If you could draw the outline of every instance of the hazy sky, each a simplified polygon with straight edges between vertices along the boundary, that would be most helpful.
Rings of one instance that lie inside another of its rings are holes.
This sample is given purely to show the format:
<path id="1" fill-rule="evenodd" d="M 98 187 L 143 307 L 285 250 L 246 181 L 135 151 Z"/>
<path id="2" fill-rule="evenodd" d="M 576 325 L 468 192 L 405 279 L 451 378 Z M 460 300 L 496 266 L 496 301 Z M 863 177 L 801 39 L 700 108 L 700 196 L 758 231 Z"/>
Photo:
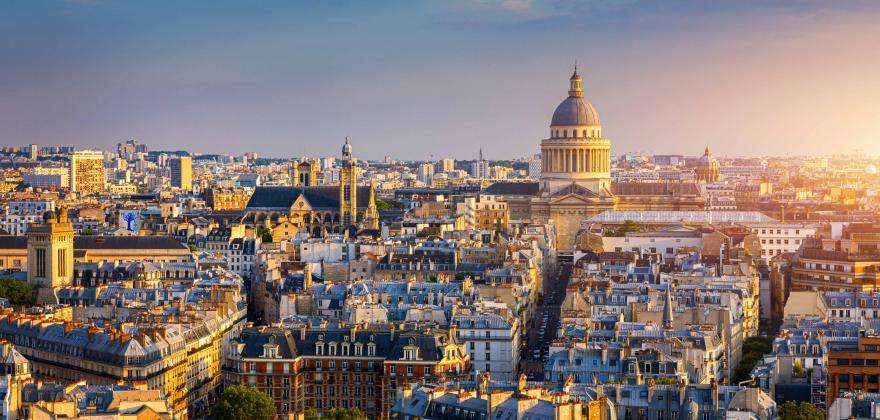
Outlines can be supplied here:
<path id="1" fill-rule="evenodd" d="M 719 154 L 796 154 L 862 150 L 880 154 L 880 2 L 810 1 L 546 1 L 512 0 L 356 2 L 226 1 L 6 0 L 0 12 L 0 145 L 73 144 L 79 147 L 113 148 L 117 142 L 133 136 L 154 148 L 240 154 L 249 150 L 272 156 L 335 155 L 347 134 L 352 138 L 355 154 L 365 158 L 395 157 L 413 159 L 448 156 L 472 159 L 480 145 L 489 159 L 517 157 L 536 152 L 556 105 L 565 97 L 573 61 L 579 61 L 587 97 L 598 110 L 614 153 L 634 151 L 699 154 L 707 143 Z"/>

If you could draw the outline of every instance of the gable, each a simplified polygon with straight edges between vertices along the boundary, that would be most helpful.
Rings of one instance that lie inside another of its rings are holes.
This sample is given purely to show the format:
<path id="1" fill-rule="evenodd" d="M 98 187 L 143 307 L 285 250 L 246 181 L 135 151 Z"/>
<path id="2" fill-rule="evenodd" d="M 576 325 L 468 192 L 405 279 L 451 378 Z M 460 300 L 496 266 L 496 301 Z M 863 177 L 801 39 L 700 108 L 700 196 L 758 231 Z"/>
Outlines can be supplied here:
<path id="1" fill-rule="evenodd" d="M 313 207 L 312 206 L 306 197 L 307 196 L 300 194 L 296 199 L 291 206 L 291 211 L 312 211 Z"/>

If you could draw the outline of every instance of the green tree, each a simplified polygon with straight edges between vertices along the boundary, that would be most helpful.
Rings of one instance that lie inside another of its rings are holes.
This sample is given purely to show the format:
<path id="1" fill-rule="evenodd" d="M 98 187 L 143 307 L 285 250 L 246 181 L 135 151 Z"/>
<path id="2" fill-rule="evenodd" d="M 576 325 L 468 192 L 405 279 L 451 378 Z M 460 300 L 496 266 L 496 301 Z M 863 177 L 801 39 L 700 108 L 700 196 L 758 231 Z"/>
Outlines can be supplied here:
<path id="1" fill-rule="evenodd" d="M 319 412 L 315 409 L 310 409 L 305 411 L 304 416 L 305 420 L 362 420 L 366 419 L 365 413 L 356 408 L 351 408 L 347 409 L 341 408 L 333 408 L 323 412 Z"/>
<path id="2" fill-rule="evenodd" d="M 810 403 L 804 402 L 799 402 L 787 401 L 780 407 L 780 420 L 825 420 L 825 411 Z"/>
<path id="3" fill-rule="evenodd" d="M 36 302 L 36 300 L 33 288 L 29 285 L 27 283 L 10 278 L 0 278 L 0 297 L 8 299 L 12 306 L 33 306 Z"/>
<path id="4" fill-rule="evenodd" d="M 772 344 L 775 337 L 764 337 L 757 336 L 751 337 L 744 340 L 742 348 L 742 356 L 739 364 L 734 374 L 735 382 L 740 382 L 749 379 L 751 372 L 764 355 L 768 353 L 772 350 Z"/>
<path id="5" fill-rule="evenodd" d="M 273 240 L 272 234 L 270 230 L 263 226 L 258 226 L 256 231 L 257 235 L 261 238 L 262 242 L 266 243 L 270 243 L 274 241 Z"/>
<path id="6" fill-rule="evenodd" d="M 377 210 L 381 211 L 385 211 L 393 209 L 403 209 L 404 207 L 403 203 L 392 199 L 380 199 L 376 198 L 376 206 Z"/>
<path id="7" fill-rule="evenodd" d="M 804 368 L 803 363 L 799 360 L 795 359 L 792 364 L 792 373 L 797 377 L 803 377 L 806 375 L 806 371 Z"/>
<path id="8" fill-rule="evenodd" d="M 607 235 L 613 237 L 622 237 L 631 232 L 639 232 L 643 229 L 641 225 L 637 222 L 630 220 L 625 220 L 620 226 L 615 229 L 611 230 Z"/>
<path id="9" fill-rule="evenodd" d="M 474 277 L 473 273 L 469 272 L 457 272 L 453 278 L 457 281 L 463 281 L 466 277 L 470 277 L 472 278 Z"/>
<path id="10" fill-rule="evenodd" d="M 270 420 L 274 418 L 276 411 L 273 400 L 267 395 L 254 388 L 237 385 L 232 385 L 223 391 L 218 402 L 214 407 L 212 413 L 212 417 L 216 420 L 240 420 L 244 419 L 265 420 Z"/>

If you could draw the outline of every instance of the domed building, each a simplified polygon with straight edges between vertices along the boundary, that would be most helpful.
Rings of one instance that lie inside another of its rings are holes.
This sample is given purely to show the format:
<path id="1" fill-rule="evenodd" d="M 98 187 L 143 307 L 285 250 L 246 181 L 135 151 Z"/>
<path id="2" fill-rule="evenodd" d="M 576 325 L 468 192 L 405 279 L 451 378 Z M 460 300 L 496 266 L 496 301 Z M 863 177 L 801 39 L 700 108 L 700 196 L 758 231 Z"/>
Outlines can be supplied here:
<path id="1" fill-rule="evenodd" d="M 718 161 L 711 154 L 709 147 L 707 146 L 704 152 L 704 155 L 700 157 L 694 171 L 697 182 L 713 183 L 719 181 L 720 177 L 720 167 Z"/>
<path id="2" fill-rule="evenodd" d="M 602 137 L 602 128 L 598 113 L 591 103 L 584 98 L 582 79 L 575 69 L 570 79 L 570 87 L 567 98 L 558 105 L 553 114 L 550 124 L 550 136 L 541 142 L 542 169 L 541 184 L 542 190 L 554 190 L 573 183 L 597 193 L 610 188 L 610 141 Z"/>
<path id="3" fill-rule="evenodd" d="M 603 136 L 603 128 L 596 108 L 585 98 L 582 78 L 576 67 L 569 80 L 568 96 L 557 106 L 550 121 L 549 136 L 541 141 L 541 176 L 537 183 L 497 182 L 482 192 L 504 197 L 508 204 L 511 220 L 521 220 L 536 224 L 549 224 L 555 227 L 557 249 L 561 252 L 570 252 L 575 248 L 578 234 L 585 220 L 602 212 L 610 210 L 697 210 L 705 207 L 705 201 L 695 183 L 667 182 L 611 182 L 611 142 Z"/>
<path id="4" fill-rule="evenodd" d="M 598 113 L 592 104 L 585 99 L 582 79 L 576 68 L 570 78 L 569 96 L 556 107 L 551 119 L 549 137 L 541 141 L 542 168 L 538 196 L 531 202 L 531 220 L 540 223 L 550 223 L 555 224 L 558 244 L 573 244 L 575 235 L 583 219 L 614 208 L 614 199 L 611 190 L 611 160 L 610 141 L 602 137 L 602 128 Z"/>

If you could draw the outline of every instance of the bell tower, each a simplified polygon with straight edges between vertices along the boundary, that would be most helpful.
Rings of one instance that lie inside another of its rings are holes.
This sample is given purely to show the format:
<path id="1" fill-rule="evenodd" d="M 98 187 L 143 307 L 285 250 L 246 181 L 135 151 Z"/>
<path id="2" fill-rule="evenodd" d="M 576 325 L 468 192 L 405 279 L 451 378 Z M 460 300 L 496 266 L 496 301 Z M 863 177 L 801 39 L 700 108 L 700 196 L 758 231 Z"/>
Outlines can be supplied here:
<path id="1" fill-rule="evenodd" d="M 308 159 L 304 159 L 301 161 L 293 163 L 291 173 L 292 185 L 296 187 L 308 187 L 317 185 L 318 162 Z"/>
<path id="2" fill-rule="evenodd" d="M 55 292 L 57 288 L 68 286 L 72 284 L 74 263 L 73 259 L 74 237 L 74 231 L 71 223 L 68 218 L 67 208 L 62 206 L 57 212 L 48 211 L 44 215 L 44 223 L 37 225 L 32 225 L 27 232 L 28 275 L 27 282 L 37 289 L 37 304 L 57 304 L 58 300 Z"/>
<path id="3" fill-rule="evenodd" d="M 340 223 L 344 229 L 352 225 L 356 225 L 359 221 L 357 217 L 357 205 L 358 201 L 357 192 L 357 181 L 359 174 L 359 170 L 352 155 L 352 148 L 350 140 L 347 136 L 342 149 L 342 161 L 339 172 L 340 216 Z"/>

